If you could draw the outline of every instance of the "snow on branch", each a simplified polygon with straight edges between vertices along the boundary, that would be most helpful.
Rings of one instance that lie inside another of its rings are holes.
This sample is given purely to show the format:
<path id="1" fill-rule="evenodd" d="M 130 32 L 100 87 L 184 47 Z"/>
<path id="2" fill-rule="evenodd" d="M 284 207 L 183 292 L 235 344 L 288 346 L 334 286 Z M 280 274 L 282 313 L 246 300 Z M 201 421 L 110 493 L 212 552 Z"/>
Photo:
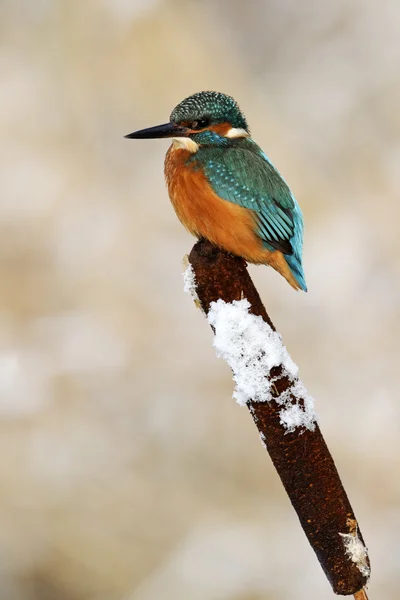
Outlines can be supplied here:
<path id="1" fill-rule="evenodd" d="M 184 262 L 185 270 L 183 274 L 184 284 L 184 292 L 190 294 L 194 302 L 199 306 L 199 299 L 197 294 L 196 285 L 196 280 L 194 271 L 192 265 L 188 261 L 187 257 L 185 255 Z"/>
<path id="2" fill-rule="evenodd" d="M 245 260 L 217 249 L 204 239 L 195 244 L 189 256 L 189 265 L 185 275 L 185 287 L 205 313 L 214 333 L 214 345 L 218 355 L 227 361 L 232 370 L 235 383 L 234 397 L 239 404 L 247 406 L 258 429 L 261 442 L 268 452 L 279 475 L 304 531 L 335 593 L 354 596 L 356 600 L 365 600 L 367 596 L 365 590 L 370 571 L 368 554 L 357 522 L 333 460 L 316 421 L 313 402 L 298 376 L 298 368 L 290 357 L 266 311 L 247 271 Z"/>
<path id="3" fill-rule="evenodd" d="M 289 355 L 280 335 L 275 331 L 262 318 L 249 312 L 250 304 L 247 298 L 228 303 L 221 299 L 211 303 L 207 318 L 215 333 L 213 343 L 219 356 L 226 360 L 233 372 L 233 376 L 236 386 L 233 396 L 240 405 L 246 405 L 247 401 L 262 402 L 275 400 L 283 407 L 280 412 L 281 423 L 288 431 L 292 431 L 297 427 L 304 427 L 313 431 L 316 418 L 313 401 L 298 378 L 298 368 Z M 272 369 L 282 365 L 283 373 L 294 383 L 289 391 L 275 398 L 274 382 L 267 378 Z M 296 399 L 294 404 L 292 398 Z"/>
<path id="4" fill-rule="evenodd" d="M 350 529 L 350 533 L 339 533 L 343 540 L 346 552 L 350 559 L 355 563 L 361 574 L 368 578 L 370 575 L 370 569 L 367 549 L 364 544 L 359 538 L 357 529 L 357 522 L 351 519 L 348 519 L 347 524 Z"/>

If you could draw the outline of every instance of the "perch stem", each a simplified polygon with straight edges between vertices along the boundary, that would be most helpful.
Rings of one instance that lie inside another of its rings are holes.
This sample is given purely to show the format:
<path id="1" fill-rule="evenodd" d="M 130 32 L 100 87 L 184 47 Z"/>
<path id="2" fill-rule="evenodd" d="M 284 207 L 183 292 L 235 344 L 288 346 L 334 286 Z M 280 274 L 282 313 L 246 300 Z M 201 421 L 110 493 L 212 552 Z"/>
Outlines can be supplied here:
<path id="1" fill-rule="evenodd" d="M 355 600 L 366 600 L 365 586 L 369 575 L 369 561 L 360 531 L 351 506 L 338 474 L 336 467 L 318 426 L 312 430 L 304 427 L 288 430 L 283 427 L 280 416 L 281 406 L 278 399 L 284 394 L 295 400 L 291 394 L 293 384 L 282 366 L 273 367 L 265 376 L 273 385 L 273 400 L 265 402 L 248 401 L 247 405 L 268 452 L 279 475 L 304 531 L 335 593 L 345 595 L 354 595 Z M 195 244 L 188 258 L 195 275 L 195 291 L 203 311 L 207 314 L 210 309 L 210 304 L 220 299 L 228 303 L 246 298 L 251 305 L 250 312 L 261 317 L 271 328 L 275 330 L 248 272 L 244 260 L 217 249 L 204 239 Z M 358 559 L 360 551 L 363 563 Z"/>
<path id="2" fill-rule="evenodd" d="M 368 600 L 368 597 L 365 589 L 363 588 L 354 594 L 354 599 L 357 600 Z"/>

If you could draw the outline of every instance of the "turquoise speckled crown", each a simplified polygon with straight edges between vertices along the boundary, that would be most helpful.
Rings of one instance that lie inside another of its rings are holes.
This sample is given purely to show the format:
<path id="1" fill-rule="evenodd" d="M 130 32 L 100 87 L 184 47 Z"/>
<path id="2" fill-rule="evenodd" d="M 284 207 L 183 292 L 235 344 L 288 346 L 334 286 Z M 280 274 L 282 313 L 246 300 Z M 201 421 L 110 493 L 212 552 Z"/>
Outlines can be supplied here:
<path id="1" fill-rule="evenodd" d="M 175 107 L 171 114 L 170 118 L 171 122 L 178 123 L 186 121 L 193 121 L 206 118 L 210 119 L 211 123 L 229 122 L 235 128 L 242 128 L 249 132 L 247 122 L 237 103 L 232 97 L 218 92 L 210 91 L 203 91 L 188 97 Z"/>

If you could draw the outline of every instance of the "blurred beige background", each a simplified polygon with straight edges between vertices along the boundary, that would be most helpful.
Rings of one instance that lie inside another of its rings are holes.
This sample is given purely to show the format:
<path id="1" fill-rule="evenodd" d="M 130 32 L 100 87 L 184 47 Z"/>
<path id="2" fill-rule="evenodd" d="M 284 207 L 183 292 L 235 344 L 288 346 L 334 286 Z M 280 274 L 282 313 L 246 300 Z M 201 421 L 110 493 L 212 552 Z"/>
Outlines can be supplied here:
<path id="1" fill-rule="evenodd" d="M 233 403 L 229 368 L 213 354 L 211 330 L 183 290 L 181 260 L 194 243 L 178 222 L 169 203 L 163 180 L 163 162 L 167 141 L 127 141 L 122 136 L 138 128 L 166 122 L 173 107 L 187 95 L 207 88 L 233 94 L 247 115 L 254 136 L 288 180 L 304 211 L 306 226 L 304 259 L 309 294 L 296 293 L 272 269 L 252 267 L 251 274 L 317 405 L 321 426 L 361 525 L 372 559 L 371 600 L 399 598 L 400 455 L 398 385 L 399 375 L 400 233 L 400 6 L 398 0 L 302 0 L 213 1 L 209 0 L 2 0 L 0 24 L 1 39 L 0 370 L 0 600 L 328 600 L 334 596 L 300 527 L 248 413 Z"/>

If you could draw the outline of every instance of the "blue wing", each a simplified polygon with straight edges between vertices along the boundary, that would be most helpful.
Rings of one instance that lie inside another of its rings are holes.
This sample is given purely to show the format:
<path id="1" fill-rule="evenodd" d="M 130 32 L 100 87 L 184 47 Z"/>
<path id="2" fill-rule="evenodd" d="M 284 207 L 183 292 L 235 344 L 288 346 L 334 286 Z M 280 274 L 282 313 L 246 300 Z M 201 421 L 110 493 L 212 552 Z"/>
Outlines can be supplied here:
<path id="1" fill-rule="evenodd" d="M 303 224 L 302 213 L 287 184 L 259 147 L 251 139 L 242 140 L 242 146 L 232 146 L 228 149 L 213 147 L 200 147 L 197 155 L 205 175 L 214 191 L 222 198 L 254 211 L 257 225 L 257 234 L 262 240 L 265 247 L 271 250 L 277 249 L 281 251 L 302 289 L 307 290 L 301 262 L 303 234 Z"/>

